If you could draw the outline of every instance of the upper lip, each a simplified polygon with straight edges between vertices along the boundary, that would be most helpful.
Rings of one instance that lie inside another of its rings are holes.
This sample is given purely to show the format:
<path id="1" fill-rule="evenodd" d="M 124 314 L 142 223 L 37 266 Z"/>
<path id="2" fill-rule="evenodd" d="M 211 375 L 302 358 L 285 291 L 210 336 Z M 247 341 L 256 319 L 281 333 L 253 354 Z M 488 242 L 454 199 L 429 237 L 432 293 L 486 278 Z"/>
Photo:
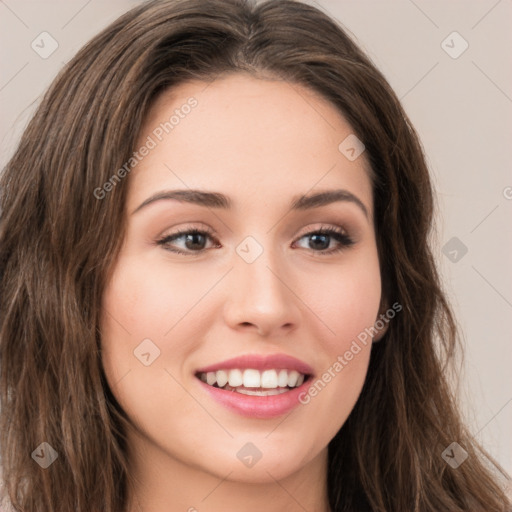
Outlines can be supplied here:
<path id="1" fill-rule="evenodd" d="M 305 375 L 312 375 L 313 371 L 312 367 L 306 363 L 294 357 L 284 354 L 262 355 L 248 354 L 229 359 L 221 362 L 197 369 L 196 372 L 201 373 L 214 372 L 218 370 L 237 369 L 254 369 L 258 370 L 277 369 L 282 369 L 295 370 Z"/>

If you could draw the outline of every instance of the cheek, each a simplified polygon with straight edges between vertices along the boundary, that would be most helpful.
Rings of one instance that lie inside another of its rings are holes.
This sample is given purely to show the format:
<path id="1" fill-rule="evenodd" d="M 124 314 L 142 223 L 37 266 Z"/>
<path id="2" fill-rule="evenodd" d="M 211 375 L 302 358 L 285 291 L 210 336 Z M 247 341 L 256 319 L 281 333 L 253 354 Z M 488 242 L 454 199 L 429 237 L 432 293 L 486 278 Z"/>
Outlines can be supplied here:
<path id="1" fill-rule="evenodd" d="M 104 294 L 103 302 L 104 310 L 109 313 L 104 316 L 104 337 L 110 339 L 127 339 L 127 334 L 134 343 L 150 337 L 156 344 L 168 345 L 174 328 L 178 326 L 198 300 L 200 293 L 209 284 L 195 272 L 175 272 L 171 274 L 163 263 L 149 264 L 141 258 L 124 257 L 120 259 L 115 272 Z"/>
<path id="2" fill-rule="evenodd" d="M 182 398 L 183 392 L 164 370 L 166 369 L 181 380 L 179 363 L 195 345 L 194 336 L 185 336 L 180 339 L 180 343 L 173 343 L 176 333 L 182 325 L 182 319 L 187 318 L 187 312 L 197 300 L 197 294 L 190 285 L 190 279 L 194 276 L 187 275 L 188 284 L 180 272 L 175 272 L 171 279 L 166 275 L 165 270 L 157 265 L 149 265 L 140 258 L 120 256 L 113 275 L 104 292 L 102 306 L 101 333 L 102 359 L 106 376 L 118 399 L 128 411 L 134 403 L 151 405 L 163 389 L 167 389 L 174 401 Z M 132 389 L 132 383 L 140 383 Z M 117 385 L 122 379 L 122 385 Z"/>
<path id="3" fill-rule="evenodd" d="M 342 265 L 334 271 L 330 268 L 326 268 L 312 276 L 308 283 L 309 294 L 308 298 L 311 308 L 322 321 L 322 335 L 317 336 L 319 352 L 323 354 L 322 372 L 317 375 L 302 402 L 313 411 L 315 417 L 325 418 L 324 427 L 334 435 L 352 411 L 363 386 L 366 377 L 372 344 L 371 329 L 377 320 L 381 296 L 381 285 L 380 272 L 376 253 L 368 252 L 350 260 L 350 264 Z"/>
<path id="4" fill-rule="evenodd" d="M 307 391 L 300 400 L 308 410 L 311 417 L 322 419 L 312 430 L 312 434 L 320 443 L 333 437 L 349 416 L 357 401 L 365 381 L 371 352 L 372 342 L 370 327 L 374 325 L 377 318 L 381 292 L 379 272 L 373 272 L 366 266 L 366 272 L 355 272 L 353 266 L 351 271 L 339 273 L 337 279 L 325 280 L 327 293 L 314 292 L 316 310 L 324 325 L 328 326 L 328 331 L 322 328 L 323 334 L 318 337 L 318 352 L 322 354 L 322 371 L 315 377 Z"/>
<path id="5" fill-rule="evenodd" d="M 104 291 L 102 306 L 101 332 L 102 360 L 106 377 L 118 401 L 129 416 L 137 423 L 142 425 L 147 417 L 157 418 L 161 412 L 163 396 L 168 407 L 178 407 L 186 413 L 194 406 L 187 399 L 187 392 L 177 383 L 183 380 L 180 364 L 194 346 L 194 336 L 181 336 L 179 344 L 173 341 L 191 307 L 197 302 L 198 292 L 190 282 L 194 275 L 175 272 L 171 277 L 162 265 L 151 265 L 142 259 L 122 255 L 118 261 L 113 275 Z M 144 360 L 145 353 L 150 355 Z"/>
<path id="6" fill-rule="evenodd" d="M 381 281 L 377 258 L 370 256 L 366 259 L 357 262 L 357 264 L 342 266 L 334 272 L 332 268 L 320 271 L 308 279 L 307 292 L 308 303 L 313 311 L 327 329 L 321 337 L 323 341 L 325 352 L 331 355 L 331 359 L 348 350 L 353 340 L 358 338 L 363 340 L 367 337 L 367 342 L 371 341 L 367 334 L 369 328 L 373 326 L 378 316 L 381 294 Z"/>

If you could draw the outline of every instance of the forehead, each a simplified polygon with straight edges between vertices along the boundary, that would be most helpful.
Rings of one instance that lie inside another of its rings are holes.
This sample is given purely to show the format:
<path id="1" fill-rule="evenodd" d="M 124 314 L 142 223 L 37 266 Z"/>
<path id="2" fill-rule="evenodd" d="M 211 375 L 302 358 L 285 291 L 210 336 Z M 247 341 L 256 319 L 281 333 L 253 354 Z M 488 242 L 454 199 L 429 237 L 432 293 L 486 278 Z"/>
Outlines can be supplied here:
<path id="1" fill-rule="evenodd" d="M 254 78 L 244 74 L 232 74 L 209 83 L 198 81 L 187 82 L 166 91 L 159 96 L 149 111 L 140 135 L 137 147 L 143 146 L 151 138 L 153 147 L 132 172 L 129 199 L 130 205 L 140 202 L 149 194 L 164 188 L 202 188 L 221 191 L 233 197 L 236 205 L 237 198 L 268 200 L 284 194 L 292 196 L 319 188 L 343 187 L 357 194 L 372 211 L 371 189 L 365 153 L 351 162 L 340 149 L 340 144 L 354 133 L 352 128 L 337 109 L 328 101 L 313 91 L 303 86 L 283 80 L 266 80 Z"/>

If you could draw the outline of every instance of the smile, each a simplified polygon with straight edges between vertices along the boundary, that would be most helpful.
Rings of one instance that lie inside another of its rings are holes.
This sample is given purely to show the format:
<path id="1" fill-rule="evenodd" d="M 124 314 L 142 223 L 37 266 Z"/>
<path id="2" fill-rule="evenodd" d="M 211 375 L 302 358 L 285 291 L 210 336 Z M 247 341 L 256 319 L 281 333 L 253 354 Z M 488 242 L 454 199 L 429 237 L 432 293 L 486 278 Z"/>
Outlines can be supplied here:
<path id="1" fill-rule="evenodd" d="M 287 392 L 290 389 L 302 385 L 307 376 L 294 370 L 282 369 L 272 369 L 261 371 L 254 369 L 233 369 L 229 370 L 219 370 L 215 372 L 200 372 L 199 379 L 211 386 L 248 395 L 259 396 L 271 396 Z"/>
<path id="2" fill-rule="evenodd" d="M 254 418 L 273 418 L 286 413 L 300 404 L 298 398 L 300 394 L 308 386 L 313 374 L 312 368 L 305 363 L 292 357 L 282 354 L 267 356 L 255 356 L 251 355 L 243 356 L 198 370 L 195 374 L 201 385 L 213 399 L 229 409 L 242 415 Z"/>

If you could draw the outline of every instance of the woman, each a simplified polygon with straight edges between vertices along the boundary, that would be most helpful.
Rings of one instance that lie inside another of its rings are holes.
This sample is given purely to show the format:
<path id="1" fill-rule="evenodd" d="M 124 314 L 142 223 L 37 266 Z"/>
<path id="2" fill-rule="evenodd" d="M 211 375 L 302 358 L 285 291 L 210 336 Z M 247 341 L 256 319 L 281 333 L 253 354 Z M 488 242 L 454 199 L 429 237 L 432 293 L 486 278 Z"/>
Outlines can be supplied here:
<path id="1" fill-rule="evenodd" d="M 150 2 L 128 12 L 86 45 L 54 81 L 1 177 L 0 262 L 1 452 L 6 494 L 16 511 L 153 512 L 161 510 L 462 511 L 504 511 L 508 504 L 499 479 L 507 477 L 464 428 L 444 372 L 456 348 L 456 324 L 441 288 L 428 240 L 433 216 L 432 188 L 418 137 L 386 80 L 341 28 L 319 10 L 299 2 L 284 0 L 255 4 L 238 0 L 167 0 Z"/>

